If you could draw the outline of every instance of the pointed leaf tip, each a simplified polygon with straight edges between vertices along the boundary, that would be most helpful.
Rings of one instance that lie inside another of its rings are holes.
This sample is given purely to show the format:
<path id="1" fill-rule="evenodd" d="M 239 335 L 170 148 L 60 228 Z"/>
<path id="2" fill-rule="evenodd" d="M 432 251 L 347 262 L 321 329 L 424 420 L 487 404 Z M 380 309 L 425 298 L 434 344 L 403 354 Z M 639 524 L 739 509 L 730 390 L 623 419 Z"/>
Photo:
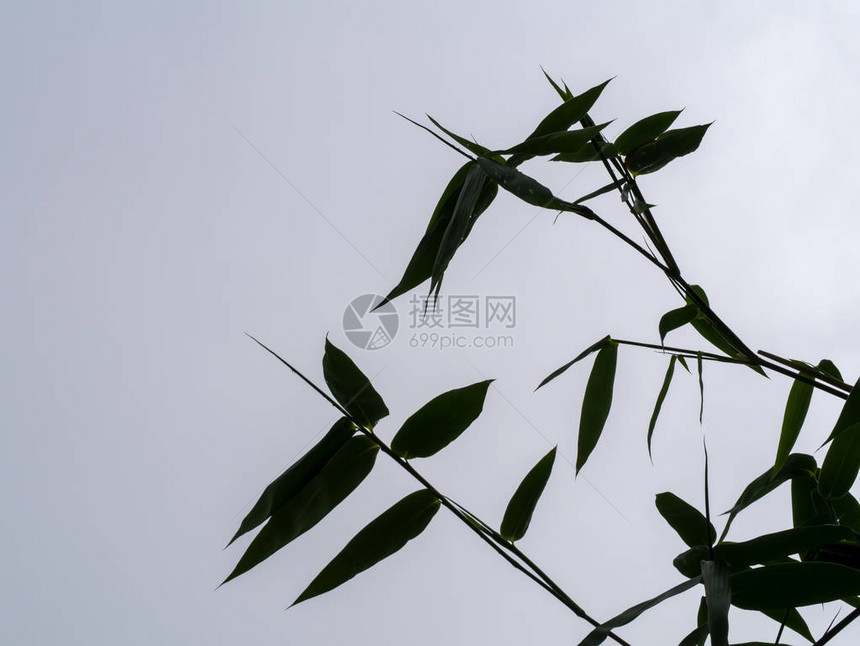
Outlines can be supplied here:
<path id="1" fill-rule="evenodd" d="M 501 536 L 506 540 L 513 542 L 522 539 L 529 526 L 534 511 L 547 483 L 551 473 L 556 453 L 556 446 L 544 456 L 527 474 L 513 495 L 506 509 L 500 530 Z"/>

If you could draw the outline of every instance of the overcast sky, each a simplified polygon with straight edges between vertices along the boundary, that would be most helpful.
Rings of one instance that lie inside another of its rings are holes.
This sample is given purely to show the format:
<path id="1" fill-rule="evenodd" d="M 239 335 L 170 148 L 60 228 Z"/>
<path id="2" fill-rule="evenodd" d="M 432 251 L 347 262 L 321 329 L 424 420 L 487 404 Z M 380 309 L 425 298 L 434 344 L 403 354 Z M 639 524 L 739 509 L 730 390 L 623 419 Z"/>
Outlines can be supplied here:
<path id="1" fill-rule="evenodd" d="M 858 221 L 860 11 L 854 2 L 532 2 L 437 3 L 20 3 L 7 7 L 0 31 L 2 166 L 2 380 L 0 637 L 6 644 L 370 644 L 575 643 L 589 628 L 499 559 L 445 511 L 405 550 L 328 595 L 283 611 L 356 531 L 416 485 L 382 457 L 366 483 L 325 521 L 259 568 L 215 592 L 248 541 L 221 550 L 256 497 L 333 419 L 333 410 L 244 336 L 253 333 L 320 381 L 324 335 L 346 350 L 373 379 L 392 412 L 378 430 L 388 440 L 411 412 L 444 390 L 495 377 L 483 415 L 452 447 L 419 465 L 436 485 L 496 524 L 522 475 L 555 443 L 562 454 L 522 546 L 592 614 L 602 620 L 681 581 L 670 560 L 684 547 L 654 510 L 653 494 L 667 490 L 702 505 L 702 432 L 710 443 L 713 505 L 722 512 L 774 458 L 788 382 L 735 368 L 705 365 L 705 425 L 699 427 L 696 378 L 677 372 L 648 459 L 644 435 L 667 360 L 649 351 L 621 348 L 614 406 L 602 442 L 575 480 L 575 431 L 589 364 L 580 365 L 539 393 L 532 390 L 544 376 L 603 335 L 656 342 L 659 316 L 680 303 L 668 283 L 642 259 L 586 221 L 539 211 L 501 195 L 448 268 L 442 296 L 514 297 L 517 316 L 509 348 L 416 348 L 408 295 L 396 301 L 401 326 L 390 345 L 370 352 L 351 345 L 342 328 L 343 311 L 355 296 L 386 292 L 398 281 L 445 185 L 462 161 L 451 151 L 392 113 L 433 117 L 494 149 L 521 141 L 557 102 L 539 66 L 579 92 L 615 76 L 592 113 L 612 138 L 641 116 L 683 107 L 679 127 L 715 121 L 698 151 L 640 182 L 688 280 L 706 286 L 712 304 L 752 347 L 807 360 L 833 359 L 852 384 L 860 371 L 860 301 L 856 298 Z M 695 591 L 652 612 L 623 632 L 635 644 L 675 643 L 694 627 Z M 598 168 L 528 166 L 568 200 L 606 183 Z M 734 525 L 735 540 L 790 526 L 787 491 L 781 491 Z M 797 449 L 812 452 L 830 432 L 839 404 L 817 393 Z M 777 624 L 733 609 L 732 641 L 773 638 Z M 593 202 L 603 217 L 633 232 L 616 196 Z M 813 607 L 805 613 L 818 635 L 836 610 Z M 706 348 L 693 334 L 679 330 L 676 343 Z"/>

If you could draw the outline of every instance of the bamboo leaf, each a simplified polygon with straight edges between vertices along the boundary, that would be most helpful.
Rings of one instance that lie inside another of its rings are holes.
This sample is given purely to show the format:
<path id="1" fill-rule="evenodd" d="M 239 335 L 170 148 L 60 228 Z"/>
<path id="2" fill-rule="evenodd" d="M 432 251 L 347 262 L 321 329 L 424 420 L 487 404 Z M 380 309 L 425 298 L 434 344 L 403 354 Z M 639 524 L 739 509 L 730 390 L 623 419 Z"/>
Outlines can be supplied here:
<path id="1" fill-rule="evenodd" d="M 825 499 L 838 498 L 846 494 L 854 483 L 860 470 L 860 420 L 849 426 L 838 434 L 832 442 L 825 457 L 819 478 L 819 491 Z"/>
<path id="2" fill-rule="evenodd" d="M 844 404 L 833 430 L 824 444 L 833 440 L 841 433 L 860 421 L 860 379 L 855 384 Z"/>
<path id="3" fill-rule="evenodd" d="M 563 102 L 573 97 L 570 91 L 566 88 L 561 88 L 548 74 L 545 70 L 541 67 L 543 73 L 547 80 L 558 94 Z"/>
<path id="4" fill-rule="evenodd" d="M 716 537 L 716 530 L 701 512 L 671 492 L 664 492 L 656 495 L 656 505 L 660 514 L 677 533 L 684 543 L 691 547 L 712 544 Z"/>
<path id="5" fill-rule="evenodd" d="M 557 449 L 553 448 L 550 452 L 539 461 L 527 474 L 513 495 L 506 509 L 500 530 L 501 536 L 506 540 L 513 542 L 521 539 L 526 533 L 534 511 L 551 473 Z"/>
<path id="6" fill-rule="evenodd" d="M 776 610 L 764 610 L 760 612 L 777 622 L 784 625 L 809 641 L 814 642 L 815 640 L 805 620 L 796 608 L 791 608 L 786 611 L 782 609 Z"/>
<path id="7" fill-rule="evenodd" d="M 707 130 L 711 124 L 706 124 L 675 130 L 670 130 L 662 134 L 655 140 L 641 145 L 630 152 L 625 159 L 625 164 L 630 172 L 635 176 L 655 172 L 677 158 L 694 152 L 699 146 Z"/>
<path id="8" fill-rule="evenodd" d="M 692 322 L 698 313 L 698 308 L 694 305 L 688 304 L 683 307 L 672 310 L 663 315 L 660 320 L 658 328 L 660 336 L 661 344 L 663 344 L 666 336 L 669 332 Z"/>
<path id="9" fill-rule="evenodd" d="M 254 567 L 314 526 L 355 490 L 373 468 L 379 447 L 365 435 L 359 435 L 348 440 L 315 477 L 295 496 L 275 513 L 250 544 L 234 569 L 221 585 L 235 578 Z"/>
<path id="10" fill-rule="evenodd" d="M 343 408 L 351 414 L 359 424 L 371 428 L 381 419 L 390 413 L 381 397 L 373 387 L 369 380 L 346 354 L 335 346 L 326 337 L 323 361 L 323 371 L 325 380 L 333 396 Z"/>
<path id="11" fill-rule="evenodd" d="M 241 536 L 257 527 L 285 505 L 302 490 L 349 439 L 354 435 L 356 428 L 347 418 L 341 418 L 331 428 L 322 439 L 270 484 L 265 489 L 251 510 L 242 521 L 238 530 L 228 544 L 228 546 Z"/>
<path id="12" fill-rule="evenodd" d="M 838 520 L 839 524 L 850 528 L 854 531 L 860 534 L 860 503 L 849 493 L 845 495 L 829 501 Z"/>
<path id="13" fill-rule="evenodd" d="M 442 237 L 431 275 L 430 294 L 438 295 L 444 274 L 452 258 L 468 234 L 487 177 L 479 165 L 473 165 L 467 175 L 454 208 L 452 216 Z"/>
<path id="14" fill-rule="evenodd" d="M 595 103 L 611 78 L 579 95 L 565 101 L 542 120 L 528 138 L 532 139 L 550 133 L 566 130 L 584 117 Z"/>
<path id="15" fill-rule="evenodd" d="M 832 563 L 805 562 L 769 565 L 736 573 L 730 576 L 733 606 L 753 610 L 793 608 L 822 603 L 860 594 L 860 571 Z"/>
<path id="16" fill-rule="evenodd" d="M 652 454 L 652 438 L 656 423 L 673 377 L 674 369 L 677 359 L 677 355 L 672 355 L 660 390 L 656 402 L 649 424 L 647 436 L 647 443 L 649 458 Z"/>
<path id="17" fill-rule="evenodd" d="M 441 394 L 426 404 L 406 420 L 392 441 L 391 448 L 399 457 L 410 458 L 432 456 L 461 435 L 482 412 L 484 402 L 491 380 L 487 380 Z"/>
<path id="18" fill-rule="evenodd" d="M 551 158 L 550 161 L 558 162 L 585 163 L 597 160 L 602 155 L 608 158 L 617 157 L 617 151 L 612 143 L 605 141 L 599 141 L 586 144 L 574 151 L 557 155 Z"/>
<path id="19" fill-rule="evenodd" d="M 509 166 L 485 157 L 479 157 L 476 161 L 484 172 L 506 190 L 526 203 L 543 208 L 551 208 L 558 202 L 551 190 L 537 181 Z"/>
<path id="20" fill-rule="evenodd" d="M 791 484 L 791 491 L 793 524 L 795 528 L 823 525 L 835 524 L 837 520 L 830 505 L 819 493 L 817 479 L 814 473 L 800 476 L 793 478 Z"/>
<path id="21" fill-rule="evenodd" d="M 415 288 L 431 277 L 444 235 L 450 223 L 464 183 L 469 171 L 475 166 L 475 162 L 469 162 L 458 170 L 447 186 L 439 200 L 424 235 L 418 245 L 400 281 L 377 307 Z M 498 193 L 498 186 L 495 182 L 487 181 L 484 186 L 473 211 L 471 220 L 461 244 L 468 235 L 476 219 L 490 206 Z"/>
<path id="22" fill-rule="evenodd" d="M 814 388 L 812 384 L 795 380 L 791 387 L 785 409 L 775 463 L 773 469 L 774 474 L 779 471 L 793 448 L 802 427 L 808 411 Z"/>
<path id="23" fill-rule="evenodd" d="M 573 359 L 548 375 L 538 386 L 535 390 L 539 389 L 554 379 L 559 376 L 576 363 L 594 352 L 600 350 L 605 346 L 611 342 L 611 337 L 607 335 L 587 348 Z"/>
<path id="24" fill-rule="evenodd" d="M 422 489 L 406 496 L 362 529 L 334 558 L 315 578 L 293 603 L 294 605 L 334 589 L 360 573 L 398 551 L 425 529 L 439 508 L 440 502 L 430 490 Z"/>
<path id="25" fill-rule="evenodd" d="M 729 516 L 722 534 L 720 543 L 727 534 L 730 526 L 737 514 L 778 487 L 785 482 L 800 476 L 814 475 L 817 467 L 813 457 L 806 454 L 790 454 L 782 468 L 777 474 L 772 476 L 772 471 L 769 469 L 750 483 L 744 490 L 733 507 L 726 512 Z"/>
<path id="26" fill-rule="evenodd" d="M 729 570 L 722 561 L 702 561 L 702 577 L 705 590 L 711 646 L 728 646 L 728 614 L 731 603 L 731 591 L 729 583 Z"/>
<path id="27" fill-rule="evenodd" d="M 580 419 L 578 438 L 578 447 L 576 465 L 577 475 L 598 443 L 611 407 L 617 359 L 617 352 L 618 344 L 611 340 L 599 350 L 586 386 Z"/>
<path id="28" fill-rule="evenodd" d="M 438 121 L 428 114 L 427 117 L 436 127 L 462 146 L 477 155 L 481 156 L 490 154 L 490 150 L 487 148 L 478 144 L 471 140 L 460 136 L 443 127 Z"/>
<path id="29" fill-rule="evenodd" d="M 703 373 L 703 363 L 702 352 L 697 352 L 697 365 L 698 379 L 700 394 L 700 404 L 699 419 L 701 424 L 703 420 L 704 392 Z"/>
<path id="30" fill-rule="evenodd" d="M 532 137 L 498 154 L 515 155 L 541 156 L 554 154 L 575 153 L 592 141 L 609 123 L 605 123 L 572 131 L 564 130 L 557 132 L 552 132 L 536 137 Z"/>
<path id="31" fill-rule="evenodd" d="M 628 156 L 632 150 L 655 139 L 666 131 L 674 122 L 682 111 L 678 110 L 658 113 L 637 121 L 618 136 L 615 141 L 615 146 L 621 156 Z"/>
<path id="32" fill-rule="evenodd" d="M 646 611 L 667 599 L 682 593 L 701 583 L 702 577 L 696 577 L 678 585 L 655 597 L 632 607 L 594 629 L 580 642 L 579 646 L 597 646 L 605 641 L 610 631 L 633 621 Z"/>

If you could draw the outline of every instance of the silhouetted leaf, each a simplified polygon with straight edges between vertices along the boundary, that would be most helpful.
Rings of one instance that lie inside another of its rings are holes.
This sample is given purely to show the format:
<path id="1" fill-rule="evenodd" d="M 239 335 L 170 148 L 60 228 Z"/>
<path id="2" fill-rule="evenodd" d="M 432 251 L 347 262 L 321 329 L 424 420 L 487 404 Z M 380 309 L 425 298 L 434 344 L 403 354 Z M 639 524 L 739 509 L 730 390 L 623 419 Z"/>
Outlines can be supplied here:
<path id="1" fill-rule="evenodd" d="M 703 646 L 705 642 L 709 632 L 707 623 L 696 628 L 683 639 L 679 644 L 679 646 Z"/>
<path id="2" fill-rule="evenodd" d="M 509 166 L 484 157 L 478 157 L 477 162 L 483 171 L 503 188 L 525 202 L 529 204 L 543 208 L 552 208 L 559 202 L 549 189 L 530 177 Z"/>
<path id="3" fill-rule="evenodd" d="M 772 477 L 772 471 L 769 469 L 749 484 L 744 490 L 733 507 L 726 512 L 729 516 L 719 542 L 727 535 L 730 526 L 737 514 L 778 487 L 783 483 L 796 477 L 814 475 L 817 467 L 813 457 L 806 454 L 790 454 L 786 460 L 781 470 Z"/>
<path id="4" fill-rule="evenodd" d="M 359 424 L 371 428 L 381 419 L 388 415 L 389 411 L 381 397 L 373 387 L 369 380 L 346 354 L 335 346 L 326 338 L 323 362 L 323 371 L 325 380 L 333 396 L 343 408 L 349 412 Z"/>
<path id="5" fill-rule="evenodd" d="M 706 131 L 711 124 L 706 124 L 675 130 L 671 130 L 664 133 L 655 140 L 637 147 L 626 156 L 625 164 L 630 172 L 635 176 L 655 172 L 677 158 L 691 153 L 697 149 Z"/>
<path id="6" fill-rule="evenodd" d="M 651 455 L 651 445 L 653 432 L 660 412 L 669 388 L 673 375 L 675 363 L 677 359 L 677 355 L 672 355 L 660 390 L 656 402 L 649 424 L 647 436 L 647 443 L 649 458 Z"/>
<path id="7" fill-rule="evenodd" d="M 578 447 L 576 465 L 576 474 L 580 471 L 598 442 L 610 410 L 612 399 L 617 358 L 617 352 L 618 344 L 614 341 L 610 340 L 599 350 L 587 383 L 581 412 L 578 439 Z"/>
<path id="8" fill-rule="evenodd" d="M 795 380 L 790 390 L 784 414 L 776 459 L 773 469 L 774 474 L 779 471 L 794 446 L 807 414 L 814 388 L 812 384 Z"/>
<path id="9" fill-rule="evenodd" d="M 427 526 L 440 507 L 440 502 L 430 490 L 422 489 L 406 496 L 363 528 L 334 558 L 316 577 L 291 605 L 296 604 L 334 589 L 404 547 L 406 543 L 420 534 Z"/>
<path id="10" fill-rule="evenodd" d="M 701 424 L 703 420 L 704 394 L 703 371 L 703 361 L 702 352 L 697 352 L 697 365 L 698 381 L 700 393 L 700 404 L 699 419 Z"/>
<path id="11" fill-rule="evenodd" d="M 539 461 L 527 474 L 513 495 L 506 509 L 499 533 L 505 540 L 514 541 L 520 540 L 526 533 L 535 508 L 549 478 L 551 473 L 557 449 L 553 448 L 550 452 Z"/>
<path id="12" fill-rule="evenodd" d="M 428 457 L 436 453 L 457 438 L 481 413 L 488 388 L 492 380 L 487 380 L 441 394 L 426 404 L 406 420 L 392 441 L 391 448 L 398 455 L 405 458 Z"/>
<path id="13" fill-rule="evenodd" d="M 730 576 L 733 604 L 741 608 L 755 610 L 793 608 L 822 603 L 860 594 L 860 571 L 831 563 L 804 562 L 769 565 L 736 573 Z"/>
<path id="14" fill-rule="evenodd" d="M 860 534 L 860 503 L 849 493 L 838 498 L 829 500 L 830 505 L 833 509 L 840 524 L 850 528 L 854 531 Z"/>
<path id="15" fill-rule="evenodd" d="M 837 522 L 831 506 L 819 493 L 817 480 L 814 473 L 801 475 L 792 479 L 791 490 L 793 525 L 797 527 L 803 527 L 833 524 Z"/>
<path id="16" fill-rule="evenodd" d="M 731 603 L 731 590 L 729 584 L 729 572 L 725 564 L 720 561 L 702 561 L 702 578 L 705 590 L 707 608 L 710 639 L 711 646 L 728 646 L 728 613 Z"/>
<path id="17" fill-rule="evenodd" d="M 574 151 L 557 155 L 551 158 L 550 161 L 558 162 L 585 163 L 600 159 L 601 154 L 608 158 L 617 157 L 617 152 L 613 144 L 605 141 L 601 141 L 586 144 Z"/>
<path id="18" fill-rule="evenodd" d="M 355 433 L 356 427 L 346 418 L 340 418 L 321 440 L 270 484 L 265 489 L 251 510 L 242 521 L 238 530 L 228 544 L 232 544 L 239 537 L 258 526 L 286 504 L 317 474 L 332 457 Z"/>
<path id="19" fill-rule="evenodd" d="M 827 359 L 823 359 L 825 360 L 820 361 L 817 368 L 826 374 L 840 381 L 845 382 L 839 370 L 833 362 Z"/>
<path id="20" fill-rule="evenodd" d="M 791 608 L 786 611 L 785 609 L 772 610 L 768 609 L 759 611 L 779 624 L 783 624 L 787 627 L 793 630 L 798 634 L 811 642 L 815 641 L 806 622 L 796 608 Z M 773 646 L 769 643 L 768 646 Z"/>
<path id="21" fill-rule="evenodd" d="M 833 430 L 824 444 L 833 440 L 841 433 L 860 421 L 860 381 L 859 379 L 853 388 L 844 404 Z"/>
<path id="22" fill-rule="evenodd" d="M 359 435 L 348 440 L 314 478 L 272 516 L 250 544 L 234 569 L 224 583 L 248 571 L 318 523 L 356 488 L 372 470 L 379 447 L 365 435 Z"/>
<path id="23" fill-rule="evenodd" d="M 574 204 L 580 204 L 599 196 L 613 191 L 620 188 L 626 184 L 626 180 L 620 179 L 616 181 L 606 185 L 584 196 L 575 200 Z"/>
<path id="24" fill-rule="evenodd" d="M 563 373 L 573 365 L 592 353 L 601 349 L 611 342 L 611 337 L 607 335 L 592 345 L 587 348 L 573 359 L 548 375 L 538 386 L 536 390 L 542 387 Z"/>
<path id="25" fill-rule="evenodd" d="M 427 117 L 436 127 L 465 148 L 479 156 L 488 155 L 491 151 L 487 148 L 478 144 L 473 141 L 455 134 L 441 125 L 441 124 L 428 114 Z"/>
<path id="26" fill-rule="evenodd" d="M 575 153 L 597 136 L 609 123 L 602 124 L 571 131 L 567 130 L 550 133 L 536 137 L 531 137 L 519 144 L 501 152 L 499 154 L 539 156 L 555 154 Z"/>
<path id="27" fill-rule="evenodd" d="M 695 318 L 699 311 L 696 305 L 688 304 L 683 307 L 669 311 L 661 317 L 659 324 L 659 331 L 661 344 L 663 344 L 666 336 L 669 332 L 692 322 Z"/>
<path id="28" fill-rule="evenodd" d="M 573 97 L 570 91 L 566 87 L 562 88 L 548 75 L 546 71 L 541 68 L 546 78 L 553 88 L 558 94 L 563 102 Z"/>
<path id="29" fill-rule="evenodd" d="M 485 174 L 477 164 L 470 169 L 456 202 L 452 216 L 442 237 L 431 275 L 430 293 L 436 296 L 440 289 L 444 273 L 457 250 L 467 236 L 486 178 Z"/>
<path id="30" fill-rule="evenodd" d="M 618 136 L 614 143 L 619 155 L 626 156 L 637 147 L 654 140 L 668 129 L 680 114 L 681 110 L 658 113 L 637 121 Z"/>
<path id="31" fill-rule="evenodd" d="M 400 281 L 377 307 L 415 288 L 431 277 L 443 236 L 450 223 L 466 177 L 471 169 L 475 166 L 475 162 L 469 162 L 458 170 L 447 186 L 436 207 L 426 231 L 414 253 Z M 473 212 L 471 221 L 465 235 L 467 236 L 476 219 L 488 208 L 498 193 L 498 186 L 495 182 L 487 181 L 484 186 Z"/>
<path id="32" fill-rule="evenodd" d="M 597 627 L 588 634 L 585 639 L 580 642 L 579 646 L 597 646 L 605 641 L 609 632 L 615 628 L 628 624 L 637 618 L 644 612 L 668 599 L 694 587 L 701 582 L 701 577 L 696 577 L 676 586 L 649 600 L 636 605 Z"/>
<path id="33" fill-rule="evenodd" d="M 691 547 L 699 545 L 706 545 L 712 543 L 716 537 L 716 531 L 712 525 L 701 512 L 671 492 L 665 492 L 656 495 L 656 506 L 660 514 L 677 533 L 684 543 Z"/>
<path id="34" fill-rule="evenodd" d="M 846 494 L 854 483 L 860 470 L 860 422 L 859 420 L 838 433 L 829 448 L 822 465 L 819 477 L 819 491 L 825 499 L 838 498 Z"/>

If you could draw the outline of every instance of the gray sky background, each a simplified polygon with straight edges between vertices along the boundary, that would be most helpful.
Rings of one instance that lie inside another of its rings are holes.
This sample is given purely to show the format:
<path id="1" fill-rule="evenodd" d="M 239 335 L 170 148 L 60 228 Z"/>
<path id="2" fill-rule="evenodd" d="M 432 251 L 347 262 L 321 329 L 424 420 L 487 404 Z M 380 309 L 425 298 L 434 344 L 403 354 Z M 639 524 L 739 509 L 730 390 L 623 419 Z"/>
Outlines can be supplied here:
<path id="1" fill-rule="evenodd" d="M 534 210 L 501 195 L 449 267 L 444 293 L 514 295 L 518 318 L 513 349 L 410 349 L 406 298 L 398 300 L 402 329 L 390 347 L 370 353 L 349 347 L 341 329 L 342 311 L 355 295 L 387 291 L 400 277 L 446 182 L 461 162 L 450 151 L 391 112 L 432 116 L 494 148 L 517 143 L 557 102 L 538 65 L 579 92 L 616 75 L 593 112 L 613 136 L 648 113 L 685 107 L 679 127 L 715 121 L 699 151 L 640 182 L 688 279 L 705 286 L 714 306 L 753 347 L 812 361 L 831 357 L 852 383 L 860 371 L 856 282 L 858 130 L 859 9 L 852 2 L 590 3 L 553 2 L 397 3 L 33 3 L 8 6 L 0 31 L 2 155 L 2 381 L 0 634 L 5 644 L 368 644 L 573 643 L 588 627 L 504 563 L 443 511 L 408 548 L 343 587 L 291 610 L 283 610 L 356 531 L 415 485 L 384 459 L 348 502 L 268 563 L 215 592 L 248 541 L 221 551 L 255 497 L 333 418 L 329 407 L 243 335 L 254 333 L 318 379 L 325 333 L 364 367 L 392 410 L 379 432 L 389 440 L 405 417 L 441 391 L 495 377 L 483 416 L 455 445 L 420 466 L 437 486 L 496 523 L 522 475 L 555 443 L 571 462 L 587 363 L 534 395 L 539 379 L 605 334 L 655 342 L 659 316 L 679 303 L 668 282 L 626 248 L 587 222 Z M 653 509 L 653 494 L 668 489 L 701 506 L 702 455 L 696 378 L 678 372 L 655 435 L 653 468 L 644 449 L 647 423 L 666 365 L 662 356 L 621 348 L 614 406 L 603 440 L 578 479 L 560 458 L 523 546 L 593 615 L 604 619 L 679 582 L 670 560 L 683 547 Z M 776 375 L 769 382 L 746 370 L 706 365 L 705 431 L 711 452 L 713 506 L 721 511 L 773 460 L 788 382 Z M 675 643 L 692 628 L 698 595 L 689 594 L 652 612 L 623 632 L 634 644 Z M 572 200 L 606 182 L 599 172 L 533 166 L 542 181 Z M 787 490 L 735 524 L 734 539 L 789 526 Z M 839 404 L 817 394 L 797 449 L 813 451 L 828 434 Z M 777 625 L 733 610 L 733 641 L 773 637 Z M 601 215 L 632 231 L 616 197 L 594 201 Z M 826 628 L 835 608 L 805 612 L 816 634 Z M 677 344 L 699 344 L 683 330 Z"/>

